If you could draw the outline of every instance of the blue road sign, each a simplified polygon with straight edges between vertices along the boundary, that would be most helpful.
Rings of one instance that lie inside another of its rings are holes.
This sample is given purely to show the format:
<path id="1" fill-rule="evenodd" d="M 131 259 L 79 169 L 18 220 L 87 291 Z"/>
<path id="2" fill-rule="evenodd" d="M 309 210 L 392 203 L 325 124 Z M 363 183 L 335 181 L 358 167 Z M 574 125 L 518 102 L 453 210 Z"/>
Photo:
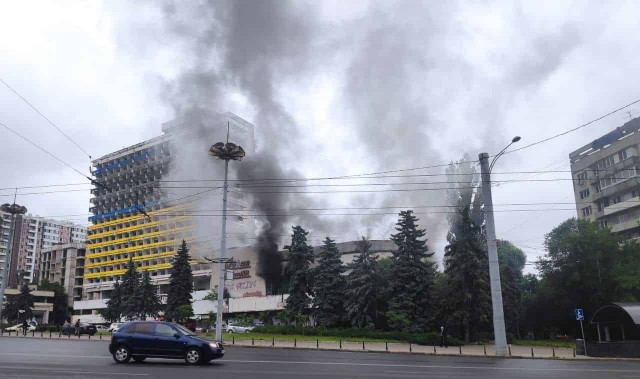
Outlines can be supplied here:
<path id="1" fill-rule="evenodd" d="M 576 309 L 575 311 L 576 315 L 576 319 L 577 321 L 581 321 L 584 320 L 584 316 L 583 309 Z"/>

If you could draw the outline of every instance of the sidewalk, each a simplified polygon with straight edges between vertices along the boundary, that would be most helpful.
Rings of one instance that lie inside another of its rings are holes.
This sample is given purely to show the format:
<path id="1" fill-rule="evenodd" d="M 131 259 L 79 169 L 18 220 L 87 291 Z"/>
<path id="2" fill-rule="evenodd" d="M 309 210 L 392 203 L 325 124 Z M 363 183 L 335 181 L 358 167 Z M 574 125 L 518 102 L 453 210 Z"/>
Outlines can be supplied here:
<path id="1" fill-rule="evenodd" d="M 311 341 L 251 339 L 241 339 L 234 337 L 223 342 L 227 345 L 250 347 L 275 348 L 288 348 L 355 351 L 396 353 L 407 354 L 439 355 L 454 356 L 458 355 L 467 356 L 495 356 L 494 345 L 471 345 L 443 347 L 418 345 L 405 343 L 361 342 L 331 341 Z M 579 355 L 576 356 L 573 348 L 565 348 L 514 346 L 509 345 L 508 356 L 512 357 L 529 358 L 584 359 L 598 359 Z M 3 333 L 0 337 L 11 338 L 57 339 L 76 340 L 110 341 L 111 335 L 97 335 L 92 337 L 87 335 L 77 336 L 67 336 L 46 332 L 31 332 L 27 336 Z"/>

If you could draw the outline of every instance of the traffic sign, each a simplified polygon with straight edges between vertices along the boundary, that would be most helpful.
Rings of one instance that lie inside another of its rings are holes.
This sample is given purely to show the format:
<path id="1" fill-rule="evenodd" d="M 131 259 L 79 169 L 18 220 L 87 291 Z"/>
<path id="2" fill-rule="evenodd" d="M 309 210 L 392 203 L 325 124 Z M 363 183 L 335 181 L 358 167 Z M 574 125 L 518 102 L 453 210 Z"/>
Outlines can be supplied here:
<path id="1" fill-rule="evenodd" d="M 575 312 L 576 316 L 576 320 L 579 321 L 585 320 L 584 319 L 584 314 L 583 309 L 576 309 Z"/>

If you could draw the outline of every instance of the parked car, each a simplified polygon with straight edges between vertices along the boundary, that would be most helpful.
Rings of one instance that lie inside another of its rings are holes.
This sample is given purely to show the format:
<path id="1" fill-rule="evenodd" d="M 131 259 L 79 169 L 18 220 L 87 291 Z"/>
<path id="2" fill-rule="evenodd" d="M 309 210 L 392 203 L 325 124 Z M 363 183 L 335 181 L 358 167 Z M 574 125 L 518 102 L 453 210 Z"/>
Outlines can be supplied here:
<path id="1" fill-rule="evenodd" d="M 167 322 L 149 321 L 133 321 L 126 323 L 113 334 L 109 349 L 116 363 L 127 363 L 131 359 L 137 362 L 143 361 L 147 358 L 157 358 L 184 359 L 187 364 L 191 365 L 204 364 L 214 359 L 223 358 L 225 351 L 222 344 L 206 338 L 199 337 L 183 326 Z"/>
<path id="2" fill-rule="evenodd" d="M 103 325 L 95 325 L 97 332 L 108 332 L 110 331 L 109 328 Z"/>
<path id="3" fill-rule="evenodd" d="M 10 331 L 15 331 L 22 332 L 23 330 L 23 324 L 21 323 L 10 327 L 6 328 L 3 330 L 7 332 Z M 34 325 L 29 324 L 26 331 L 31 332 L 36 330 L 36 326 Z"/>
<path id="4" fill-rule="evenodd" d="M 89 324 L 85 323 L 81 323 L 80 326 L 79 334 L 81 335 L 83 334 L 87 334 L 92 336 L 96 334 L 97 330 L 96 326 Z M 61 331 L 61 334 L 66 335 L 76 335 L 75 324 L 71 324 L 71 325 L 65 328 L 63 327 Z"/>
<path id="5" fill-rule="evenodd" d="M 118 322 L 116 322 L 109 325 L 108 331 L 112 333 L 118 330 L 124 323 Z"/>
<path id="6" fill-rule="evenodd" d="M 232 322 L 227 323 L 229 324 L 223 325 L 223 330 L 227 332 L 228 333 L 246 333 L 251 331 L 255 328 L 252 326 L 241 326 L 236 324 Z"/>

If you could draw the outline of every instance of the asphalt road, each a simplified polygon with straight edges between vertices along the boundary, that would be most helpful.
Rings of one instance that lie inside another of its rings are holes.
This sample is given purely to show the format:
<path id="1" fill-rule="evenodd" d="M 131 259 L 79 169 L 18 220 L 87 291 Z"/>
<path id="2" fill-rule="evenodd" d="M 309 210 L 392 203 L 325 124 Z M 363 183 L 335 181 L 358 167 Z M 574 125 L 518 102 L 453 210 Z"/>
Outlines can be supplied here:
<path id="1" fill-rule="evenodd" d="M 399 354 L 342 352 L 238 347 L 228 347 L 225 358 L 217 360 L 206 366 L 196 367 L 186 366 L 183 361 L 152 359 L 141 363 L 115 364 L 108 352 L 107 342 L 61 340 L 0 338 L 0 378 L 145 378 L 236 378 L 240 379 L 305 378 L 311 379 L 334 378 L 576 378 L 584 379 L 621 378 L 640 378 L 640 362 L 618 361 L 582 361 L 531 359 L 505 359 L 478 357 L 441 357 Z"/>

